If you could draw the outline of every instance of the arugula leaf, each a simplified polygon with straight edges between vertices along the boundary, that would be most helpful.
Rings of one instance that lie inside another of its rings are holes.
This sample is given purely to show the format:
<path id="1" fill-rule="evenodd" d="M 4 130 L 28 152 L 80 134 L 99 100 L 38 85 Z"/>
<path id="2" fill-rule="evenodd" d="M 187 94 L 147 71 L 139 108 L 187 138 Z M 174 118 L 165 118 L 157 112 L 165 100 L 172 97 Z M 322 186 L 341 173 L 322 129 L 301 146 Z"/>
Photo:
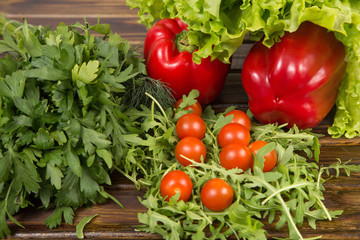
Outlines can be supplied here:
<path id="1" fill-rule="evenodd" d="M 222 168 L 219 162 L 220 149 L 217 142 L 217 135 L 222 126 L 230 122 L 232 118 L 224 117 L 230 108 L 221 113 L 216 114 L 210 106 L 205 109 L 202 116 L 206 123 L 208 129 L 204 141 L 208 150 L 206 162 L 198 163 L 189 159 L 195 167 L 193 168 L 184 167 L 177 163 L 174 154 L 174 148 L 178 140 L 172 141 L 166 133 L 170 130 L 174 136 L 173 127 L 179 117 L 187 112 L 182 109 L 185 105 L 173 110 L 175 114 L 170 114 L 168 120 L 164 120 L 167 111 L 163 110 L 161 116 L 153 108 L 149 109 L 143 108 L 144 115 L 132 110 L 131 114 L 135 119 L 142 118 L 144 129 L 147 133 L 144 140 L 140 142 L 141 150 L 147 156 L 151 156 L 151 161 L 147 161 L 135 149 L 130 152 L 126 175 L 140 188 L 141 186 L 147 189 L 145 196 L 139 200 L 148 210 L 138 215 L 138 219 L 141 224 L 137 229 L 148 232 L 160 234 L 163 238 L 180 239 L 188 238 L 197 239 L 225 239 L 231 236 L 241 239 L 266 239 L 267 234 L 260 220 L 267 220 L 275 225 L 277 229 L 286 228 L 291 239 L 302 239 L 299 228 L 306 220 L 315 229 L 317 220 L 329 220 L 340 215 L 342 210 L 329 211 L 324 204 L 323 187 L 324 180 L 322 175 L 331 173 L 330 169 L 335 170 L 337 177 L 341 169 L 348 173 L 360 171 L 360 166 L 339 162 L 323 169 L 310 159 L 318 160 L 320 152 L 319 135 L 307 130 L 300 130 L 295 126 L 290 129 L 285 129 L 285 125 L 280 126 L 276 124 L 260 125 L 253 123 L 252 141 L 259 140 L 265 140 L 270 143 L 260 149 L 255 159 L 254 171 L 244 171 L 237 169 L 229 170 Z M 221 178 L 230 183 L 236 193 L 235 201 L 225 212 L 210 212 L 203 207 L 199 194 L 204 183 L 209 179 L 216 177 Z M 160 194 L 160 183 L 163 176 L 169 171 L 175 169 L 183 170 L 191 177 L 193 184 L 193 196 L 186 202 L 176 201 L 176 196 L 165 202 Z M 278 155 L 278 164 L 274 170 L 265 173 L 261 171 L 265 154 L 274 149 Z M 187 101 L 191 101 L 191 95 Z M 123 173 L 125 171 L 116 169 Z"/>

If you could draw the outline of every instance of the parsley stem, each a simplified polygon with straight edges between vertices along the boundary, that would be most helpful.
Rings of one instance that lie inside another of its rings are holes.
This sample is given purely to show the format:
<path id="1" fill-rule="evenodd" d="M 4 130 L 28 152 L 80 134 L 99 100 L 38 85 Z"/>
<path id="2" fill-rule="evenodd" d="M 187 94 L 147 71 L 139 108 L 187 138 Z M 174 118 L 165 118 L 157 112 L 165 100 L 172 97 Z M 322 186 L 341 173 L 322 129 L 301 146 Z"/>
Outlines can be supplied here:
<path id="1" fill-rule="evenodd" d="M 25 228 L 20 222 L 19 222 L 9 213 L 8 208 L 8 200 L 10 193 L 11 192 L 14 181 L 15 180 L 11 181 L 10 185 L 7 192 L 6 196 L 4 200 L 4 206 L 6 209 L 7 216 L 11 219 L 10 220 L 20 227 Z"/>
<path id="2" fill-rule="evenodd" d="M 126 208 L 115 198 L 115 197 L 108 193 L 104 191 L 103 193 L 106 197 L 111 199 L 113 201 L 119 206 L 124 209 Z"/>
<path id="3" fill-rule="evenodd" d="M 11 181 L 11 182 L 8 189 L 6 196 L 4 200 L 5 201 L 5 205 L 7 208 L 7 204 L 10 193 L 11 192 L 14 181 L 15 180 Z"/>

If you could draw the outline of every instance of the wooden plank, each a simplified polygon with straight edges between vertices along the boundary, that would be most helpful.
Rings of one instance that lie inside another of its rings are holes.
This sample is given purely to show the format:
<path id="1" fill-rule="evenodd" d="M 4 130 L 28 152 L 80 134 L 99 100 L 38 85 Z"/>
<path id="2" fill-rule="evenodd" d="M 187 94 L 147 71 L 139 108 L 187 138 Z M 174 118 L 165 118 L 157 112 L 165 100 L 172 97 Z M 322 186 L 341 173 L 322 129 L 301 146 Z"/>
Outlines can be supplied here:
<path id="1" fill-rule="evenodd" d="M 147 210 L 138 202 L 137 198 L 143 195 L 145 191 L 138 191 L 131 182 L 120 174 L 115 173 L 112 177 L 113 185 L 106 190 L 124 204 L 124 210 L 111 201 L 88 208 L 83 207 L 76 211 L 75 224 L 79 222 L 83 217 L 95 214 L 100 214 L 85 228 L 86 237 L 92 239 L 101 239 L 105 238 L 112 239 L 162 239 L 158 236 L 134 231 L 138 225 L 137 214 Z M 306 224 L 300 229 L 305 237 L 309 237 L 321 234 L 327 239 L 343 239 L 343 235 L 349 237 L 348 239 L 355 239 L 359 237 L 357 229 L 359 228 L 360 206 L 360 173 L 353 174 L 350 178 L 342 172 L 339 178 L 331 179 L 325 183 L 325 205 L 331 210 L 344 210 L 343 215 L 331 222 L 327 221 L 319 221 L 317 224 L 317 230 L 313 230 Z M 11 224 L 12 235 L 8 239 L 16 238 L 37 239 L 55 239 L 60 236 L 65 236 L 69 239 L 76 239 L 75 232 L 75 226 L 63 225 L 58 228 L 51 230 L 47 229 L 43 224 L 44 220 L 51 212 L 33 208 L 29 208 L 22 211 L 14 217 L 25 226 L 24 230 L 13 224 Z M 326 166 L 337 161 L 336 158 L 341 158 L 345 160 L 352 158 L 354 164 L 360 164 L 360 145 L 350 146 L 325 146 L 322 149 L 320 164 Z M 265 222 L 265 229 L 269 231 L 270 236 L 285 237 L 287 233 L 282 230 L 276 230 L 274 224 L 269 225 Z M 338 230 L 342 228 L 340 236 Z"/>
<path id="2" fill-rule="evenodd" d="M 57 19 L 67 18 L 70 16 L 91 16 L 97 18 L 99 15 L 105 18 L 112 17 L 119 17 L 117 18 L 128 17 L 137 18 L 137 10 L 131 10 L 126 4 L 126 0 L 100 0 L 102 1 L 94 0 L 53 0 L 49 1 L 45 0 L 6 0 L 0 2 L 1 11 L 7 13 L 8 16 L 13 17 L 20 17 L 18 18 L 27 17 L 40 16 L 45 19 L 52 18 L 59 18 Z"/>
<path id="3" fill-rule="evenodd" d="M 158 236 L 134 231 L 138 223 L 136 217 L 138 212 L 146 210 L 138 203 L 136 199 L 141 193 L 133 189 L 125 191 L 118 191 L 110 192 L 119 200 L 125 203 L 125 209 L 122 209 L 114 203 L 110 201 L 105 204 L 93 206 L 92 208 L 82 208 L 77 211 L 76 223 L 83 217 L 95 214 L 101 214 L 90 223 L 85 229 L 85 237 L 91 239 L 162 239 Z M 309 237 L 321 234 L 326 239 L 341 239 L 345 236 L 352 237 L 347 239 L 357 239 L 359 226 L 360 196 L 360 191 L 328 190 L 325 193 L 325 205 L 332 210 L 344 209 L 344 213 L 338 219 L 334 219 L 332 222 L 326 221 L 318 221 L 316 230 L 311 229 L 307 224 L 300 228 L 304 237 Z M 46 217 L 51 212 L 32 209 L 27 209 L 16 216 L 26 228 L 23 230 L 13 224 L 11 225 L 12 235 L 7 238 L 11 239 L 15 238 L 38 239 L 56 239 L 57 237 L 64 236 L 68 239 L 76 239 L 75 232 L 75 226 L 64 225 L 52 230 L 47 229 L 42 223 Z M 276 230 L 274 224 L 269 225 L 264 222 L 265 228 L 269 233 L 271 237 L 285 237 L 287 233 L 286 229 Z M 360 184 L 360 176 L 357 176 L 357 183 Z M 343 229 L 341 231 L 339 237 L 339 229 Z M 345 179 L 341 176 L 340 181 Z"/>
<path id="4" fill-rule="evenodd" d="M 99 214 L 85 229 L 85 237 L 89 239 L 162 239 L 157 235 L 135 231 L 137 223 L 137 213 L 147 211 L 138 201 L 138 197 L 143 196 L 145 190 L 137 191 L 131 182 L 116 172 L 112 177 L 112 185 L 106 188 L 109 192 L 124 205 L 124 209 L 110 200 L 103 204 L 96 205 L 89 208 L 83 207 L 77 210 L 74 225 L 64 224 L 57 228 L 50 230 L 43 223 L 51 212 L 30 207 L 23 210 L 14 217 L 26 227 L 22 229 L 9 221 L 12 233 L 7 239 L 76 239 L 75 226 L 83 217 L 95 214 Z M 61 22 L 68 24 L 83 22 L 84 16 L 90 24 L 95 24 L 99 17 L 101 23 L 110 23 L 113 31 L 118 33 L 124 38 L 139 48 L 139 52 L 141 52 L 146 33 L 146 27 L 137 23 L 138 19 L 136 10 L 132 10 L 125 4 L 125 0 L 3 0 L 0 3 L 0 11 L 6 14 L 10 19 L 21 20 L 24 16 L 32 25 L 48 25 L 55 27 Z M 343 215 L 331 222 L 327 221 L 318 222 L 316 231 L 306 224 L 300 228 L 305 237 L 313 237 L 321 234 L 324 239 L 360 239 L 360 217 L 360 172 L 348 177 L 342 172 L 339 178 L 329 179 L 325 184 L 325 205 L 332 210 L 344 209 Z M 313 130 L 326 136 L 319 139 L 322 146 L 319 165 L 326 166 L 336 162 L 338 157 L 345 162 L 351 158 L 354 164 L 360 164 L 360 138 L 352 139 L 341 138 L 333 139 L 325 132 L 331 124 L 334 112 L 333 110 L 322 123 Z M 236 52 L 232 59 L 232 71 L 220 96 L 212 105 L 215 110 L 219 112 L 230 106 L 235 106 L 243 110 L 248 108 L 246 94 L 241 84 L 241 68 L 246 55 L 252 46 L 251 41 L 246 41 Z M 266 228 L 269 232 L 269 237 L 287 237 L 287 232 L 283 230 L 276 230 L 274 224 L 268 224 L 264 223 Z"/>

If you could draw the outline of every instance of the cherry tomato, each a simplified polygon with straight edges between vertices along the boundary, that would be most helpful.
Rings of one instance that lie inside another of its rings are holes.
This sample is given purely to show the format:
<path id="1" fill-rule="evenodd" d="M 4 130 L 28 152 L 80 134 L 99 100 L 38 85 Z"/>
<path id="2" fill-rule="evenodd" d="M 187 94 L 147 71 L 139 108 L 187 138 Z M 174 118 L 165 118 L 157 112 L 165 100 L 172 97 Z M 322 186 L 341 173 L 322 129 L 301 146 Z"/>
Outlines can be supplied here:
<path id="1" fill-rule="evenodd" d="M 221 165 L 225 168 L 228 169 L 238 168 L 243 170 L 244 172 L 253 166 L 253 158 L 252 153 L 249 148 L 245 145 L 241 143 L 234 143 L 236 144 L 231 144 L 224 147 L 220 153 L 220 157 L 219 155 Z"/>
<path id="2" fill-rule="evenodd" d="M 180 192 L 180 196 L 179 200 L 187 201 L 190 197 L 192 192 L 193 186 L 192 182 L 190 178 L 185 172 L 179 170 L 175 170 L 167 173 L 162 179 L 160 185 L 160 192 L 161 194 L 168 202 L 170 198 Z"/>
<path id="3" fill-rule="evenodd" d="M 199 116 L 203 115 L 202 114 L 202 108 L 201 104 L 197 101 L 195 103 L 184 108 L 186 110 L 192 110 L 191 114 L 192 113 L 193 113 Z M 183 102 L 183 98 L 179 99 L 175 104 L 174 107 L 176 108 L 180 107 L 178 106 Z"/>
<path id="4" fill-rule="evenodd" d="M 201 193 L 201 200 L 205 207 L 211 210 L 216 212 L 225 210 L 227 208 L 232 204 L 234 194 L 233 190 L 229 184 L 223 180 L 218 178 L 214 178 L 206 182 L 202 188 Z"/>
<path id="5" fill-rule="evenodd" d="M 179 138 L 182 139 L 182 138 L 191 136 L 196 138 L 201 139 L 205 136 L 206 130 L 206 125 L 203 119 L 197 115 L 193 113 L 187 113 L 189 114 L 185 114 L 181 117 L 179 119 L 176 124 L 176 132 Z"/>
<path id="6" fill-rule="evenodd" d="M 250 140 L 250 133 L 243 125 L 236 123 L 229 123 L 224 126 L 220 131 L 217 137 L 218 137 L 219 146 L 224 147 L 231 144 L 240 142 L 247 146 L 249 144 Z"/>
<path id="7" fill-rule="evenodd" d="M 268 172 L 272 170 L 275 166 L 277 162 L 277 155 L 275 151 L 274 149 L 265 155 L 264 160 L 265 158 L 263 172 Z M 259 141 L 255 141 L 248 146 L 252 153 L 253 153 L 256 155 L 259 149 L 263 147 L 268 143 L 264 141 L 258 140 Z"/>
<path id="8" fill-rule="evenodd" d="M 246 113 L 240 110 L 231 110 L 233 111 L 229 111 L 225 116 L 233 115 L 232 123 L 238 123 L 242 125 L 249 131 L 251 130 L 251 123 L 250 119 Z"/>
<path id="9" fill-rule="evenodd" d="M 178 142 L 175 148 L 175 156 L 179 163 L 183 165 L 183 166 L 187 166 L 192 164 L 190 161 L 181 156 L 182 155 L 197 162 L 201 162 L 201 157 L 202 155 L 205 162 L 206 154 L 207 150 L 204 144 L 200 139 L 193 137 L 185 137 Z"/>

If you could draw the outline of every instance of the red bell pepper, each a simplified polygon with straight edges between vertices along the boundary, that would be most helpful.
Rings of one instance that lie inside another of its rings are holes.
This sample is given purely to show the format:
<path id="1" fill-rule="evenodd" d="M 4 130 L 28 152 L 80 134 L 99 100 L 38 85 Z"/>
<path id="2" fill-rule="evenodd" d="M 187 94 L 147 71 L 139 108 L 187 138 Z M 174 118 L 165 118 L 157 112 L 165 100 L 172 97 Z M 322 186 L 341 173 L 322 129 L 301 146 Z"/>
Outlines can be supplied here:
<path id="1" fill-rule="evenodd" d="M 146 61 L 147 73 L 151 78 L 158 79 L 166 83 L 173 91 L 173 95 L 176 100 L 180 99 L 184 94 L 188 94 L 193 89 L 199 90 L 199 96 L 197 99 L 202 105 L 207 104 L 215 100 L 219 95 L 223 88 L 230 66 L 230 64 L 226 64 L 216 59 L 212 61 L 210 58 L 202 59 L 200 64 L 196 64 L 192 59 L 192 52 L 187 50 L 183 51 L 179 50 L 180 43 L 179 34 L 187 30 L 187 25 L 179 19 L 162 19 L 153 25 L 149 30 L 146 36 L 144 46 L 144 57 Z"/>
<path id="2" fill-rule="evenodd" d="M 345 50 L 344 46 L 335 38 L 334 34 L 319 26 L 309 22 L 303 22 L 296 31 L 291 33 L 287 32 L 279 41 L 269 48 L 265 46 L 260 42 L 255 43 L 246 57 L 244 62 L 241 76 L 243 85 L 249 100 L 249 107 L 255 118 L 264 124 L 277 122 L 281 124 L 288 123 L 289 128 L 295 124 L 301 129 L 311 128 L 320 123 L 330 111 L 334 104 L 336 99 L 340 83 L 346 69 Z"/>

